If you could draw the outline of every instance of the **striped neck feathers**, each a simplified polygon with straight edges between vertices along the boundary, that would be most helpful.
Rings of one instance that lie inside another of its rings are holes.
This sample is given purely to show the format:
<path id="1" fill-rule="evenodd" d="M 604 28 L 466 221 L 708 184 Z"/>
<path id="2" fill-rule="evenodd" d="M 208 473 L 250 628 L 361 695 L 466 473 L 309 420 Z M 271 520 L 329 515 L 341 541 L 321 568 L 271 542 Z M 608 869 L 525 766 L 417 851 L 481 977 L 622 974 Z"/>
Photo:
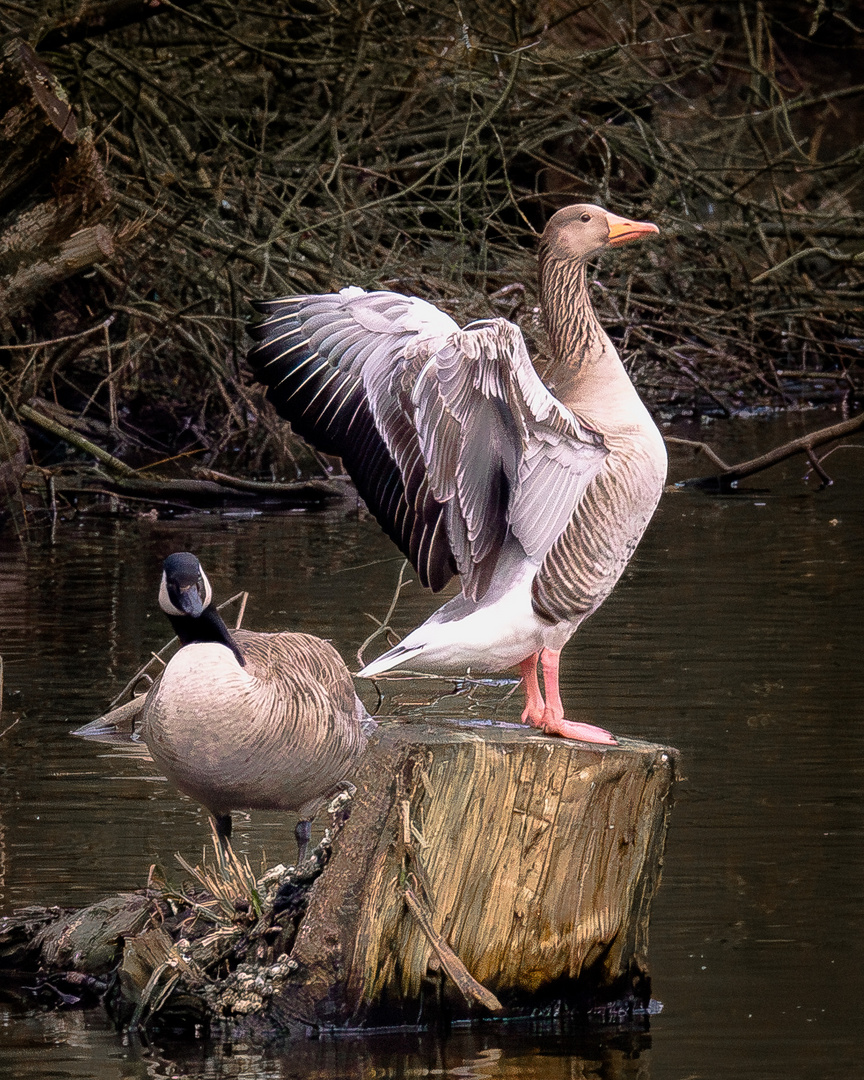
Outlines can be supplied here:
<path id="1" fill-rule="evenodd" d="M 234 639 L 215 607 L 211 604 L 198 616 L 166 614 L 182 646 L 195 643 L 215 643 L 222 644 L 232 652 L 240 666 L 245 667 L 245 661 Z"/>
<path id="2" fill-rule="evenodd" d="M 592 305 L 587 286 L 585 259 L 557 259 L 542 244 L 539 259 L 540 292 L 541 304 L 554 356 L 549 371 L 565 367 L 573 375 L 594 354 L 602 351 L 603 332 Z"/>

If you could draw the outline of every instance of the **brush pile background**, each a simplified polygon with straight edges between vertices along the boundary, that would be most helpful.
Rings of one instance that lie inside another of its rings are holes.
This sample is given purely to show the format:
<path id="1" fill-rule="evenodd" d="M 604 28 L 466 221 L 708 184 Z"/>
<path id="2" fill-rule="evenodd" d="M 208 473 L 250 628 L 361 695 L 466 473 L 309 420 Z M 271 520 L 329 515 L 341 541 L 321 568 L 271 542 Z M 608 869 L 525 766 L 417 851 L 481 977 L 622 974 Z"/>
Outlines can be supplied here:
<path id="1" fill-rule="evenodd" d="M 437 303 L 461 321 L 498 314 L 517 320 L 542 355 L 545 340 L 537 311 L 535 237 L 553 211 L 577 198 L 659 223 L 661 237 L 605 259 L 594 287 L 595 304 L 645 397 L 668 414 L 731 413 L 754 407 L 852 396 L 862 377 L 864 210 L 862 202 L 864 19 L 859 6 L 836 0 L 708 4 L 602 0 L 498 0 L 430 5 L 399 0 L 163 3 L 156 11 L 132 0 L 0 2 L 0 44 L 28 41 L 68 99 L 91 150 L 87 184 L 66 170 L 61 181 L 76 188 L 82 221 L 111 254 L 22 294 L 22 268 L 52 255 L 21 242 L 36 208 L 61 197 L 56 160 L 12 192 L 0 187 L 0 324 L 0 384 L 7 416 L 35 397 L 61 406 L 115 453 L 141 463 L 192 450 L 204 466 L 232 450 L 232 467 L 289 479 L 318 465 L 272 414 L 243 367 L 248 298 L 359 285 L 407 291 Z M 80 334 L 113 315 L 110 326 L 33 350 L 21 345 Z M 9 90 L 0 65 L 0 117 L 10 115 Z"/>

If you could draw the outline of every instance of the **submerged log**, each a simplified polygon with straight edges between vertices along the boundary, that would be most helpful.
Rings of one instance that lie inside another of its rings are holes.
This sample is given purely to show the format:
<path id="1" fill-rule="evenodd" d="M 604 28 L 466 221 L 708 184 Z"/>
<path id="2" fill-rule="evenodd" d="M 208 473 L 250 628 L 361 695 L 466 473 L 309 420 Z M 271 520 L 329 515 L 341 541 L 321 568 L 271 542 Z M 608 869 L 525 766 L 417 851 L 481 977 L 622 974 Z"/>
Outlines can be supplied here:
<path id="1" fill-rule="evenodd" d="M 219 1022 L 248 1036 L 294 1035 L 312 1029 L 440 1022 L 455 1018 L 534 1014 L 545 1009 L 579 1015 L 613 1001 L 640 1012 L 651 996 L 646 951 L 650 905 L 659 877 L 677 752 L 633 739 L 611 748 L 548 737 L 519 725 L 440 720 L 435 722 L 381 721 L 359 766 L 350 819 L 342 796 L 330 807 L 332 831 L 302 867 L 269 871 L 243 900 L 242 867 L 237 863 L 229 892 L 202 871 L 194 893 L 155 887 L 110 899 L 76 914 L 29 911 L 0 922 L 0 966 L 102 975 L 114 969 L 115 1013 L 135 1027 L 163 1018 Z M 208 901 L 200 885 L 215 890 Z"/>

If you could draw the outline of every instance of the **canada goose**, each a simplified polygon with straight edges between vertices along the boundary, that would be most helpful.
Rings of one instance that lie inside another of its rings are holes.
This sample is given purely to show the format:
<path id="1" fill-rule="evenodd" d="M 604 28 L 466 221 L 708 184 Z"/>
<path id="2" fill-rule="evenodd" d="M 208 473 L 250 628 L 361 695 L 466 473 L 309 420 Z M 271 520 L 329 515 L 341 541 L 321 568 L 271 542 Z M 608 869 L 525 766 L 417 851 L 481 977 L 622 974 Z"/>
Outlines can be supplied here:
<path id="1" fill-rule="evenodd" d="M 416 569 L 422 583 L 438 591 L 458 572 L 463 592 L 358 674 L 370 678 L 399 667 L 436 674 L 520 668 L 527 701 L 521 719 L 550 733 L 611 745 L 617 740 L 601 727 L 565 721 L 558 676 L 560 650 L 578 627 L 608 596 L 632 555 L 659 501 L 666 474 L 665 444 L 593 310 L 586 283 L 586 261 L 600 251 L 658 231 L 656 225 L 624 219 L 594 205 L 574 205 L 556 212 L 546 225 L 540 245 L 540 295 L 553 353 L 545 386 L 532 365 L 520 329 L 504 319 L 482 319 L 461 329 L 450 317 L 422 299 L 345 287 L 338 294 L 293 296 L 255 304 L 268 317 L 251 330 L 257 341 L 248 358 L 275 408 L 317 449 L 340 456 L 369 508 Z M 538 659 L 544 672 L 545 702 L 538 683 Z"/>
<path id="2" fill-rule="evenodd" d="M 194 553 L 180 552 L 165 558 L 158 599 L 182 645 L 147 694 L 141 716 L 141 734 L 155 762 L 178 789 L 204 805 L 213 818 L 222 846 L 226 846 L 231 836 L 231 810 L 241 808 L 297 811 L 301 818 L 296 830 L 299 861 L 305 857 L 311 829 L 310 820 L 327 799 L 350 785 L 345 782 L 366 743 L 367 730 L 374 726 L 355 692 L 351 678 L 338 652 L 327 642 L 308 634 L 229 631 L 213 604 L 210 582 Z"/>

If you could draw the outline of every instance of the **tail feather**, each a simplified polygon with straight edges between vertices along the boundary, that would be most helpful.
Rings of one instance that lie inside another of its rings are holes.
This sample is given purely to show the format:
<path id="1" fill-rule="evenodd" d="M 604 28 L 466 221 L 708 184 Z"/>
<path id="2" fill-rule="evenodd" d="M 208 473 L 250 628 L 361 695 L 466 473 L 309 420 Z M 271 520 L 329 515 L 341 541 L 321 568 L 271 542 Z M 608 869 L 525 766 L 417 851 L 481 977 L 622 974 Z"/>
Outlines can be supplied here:
<path id="1" fill-rule="evenodd" d="M 358 673 L 358 677 L 372 678 L 401 665 L 422 651 L 425 646 L 421 644 L 411 647 L 400 645 L 386 652 L 368 664 Z"/>

